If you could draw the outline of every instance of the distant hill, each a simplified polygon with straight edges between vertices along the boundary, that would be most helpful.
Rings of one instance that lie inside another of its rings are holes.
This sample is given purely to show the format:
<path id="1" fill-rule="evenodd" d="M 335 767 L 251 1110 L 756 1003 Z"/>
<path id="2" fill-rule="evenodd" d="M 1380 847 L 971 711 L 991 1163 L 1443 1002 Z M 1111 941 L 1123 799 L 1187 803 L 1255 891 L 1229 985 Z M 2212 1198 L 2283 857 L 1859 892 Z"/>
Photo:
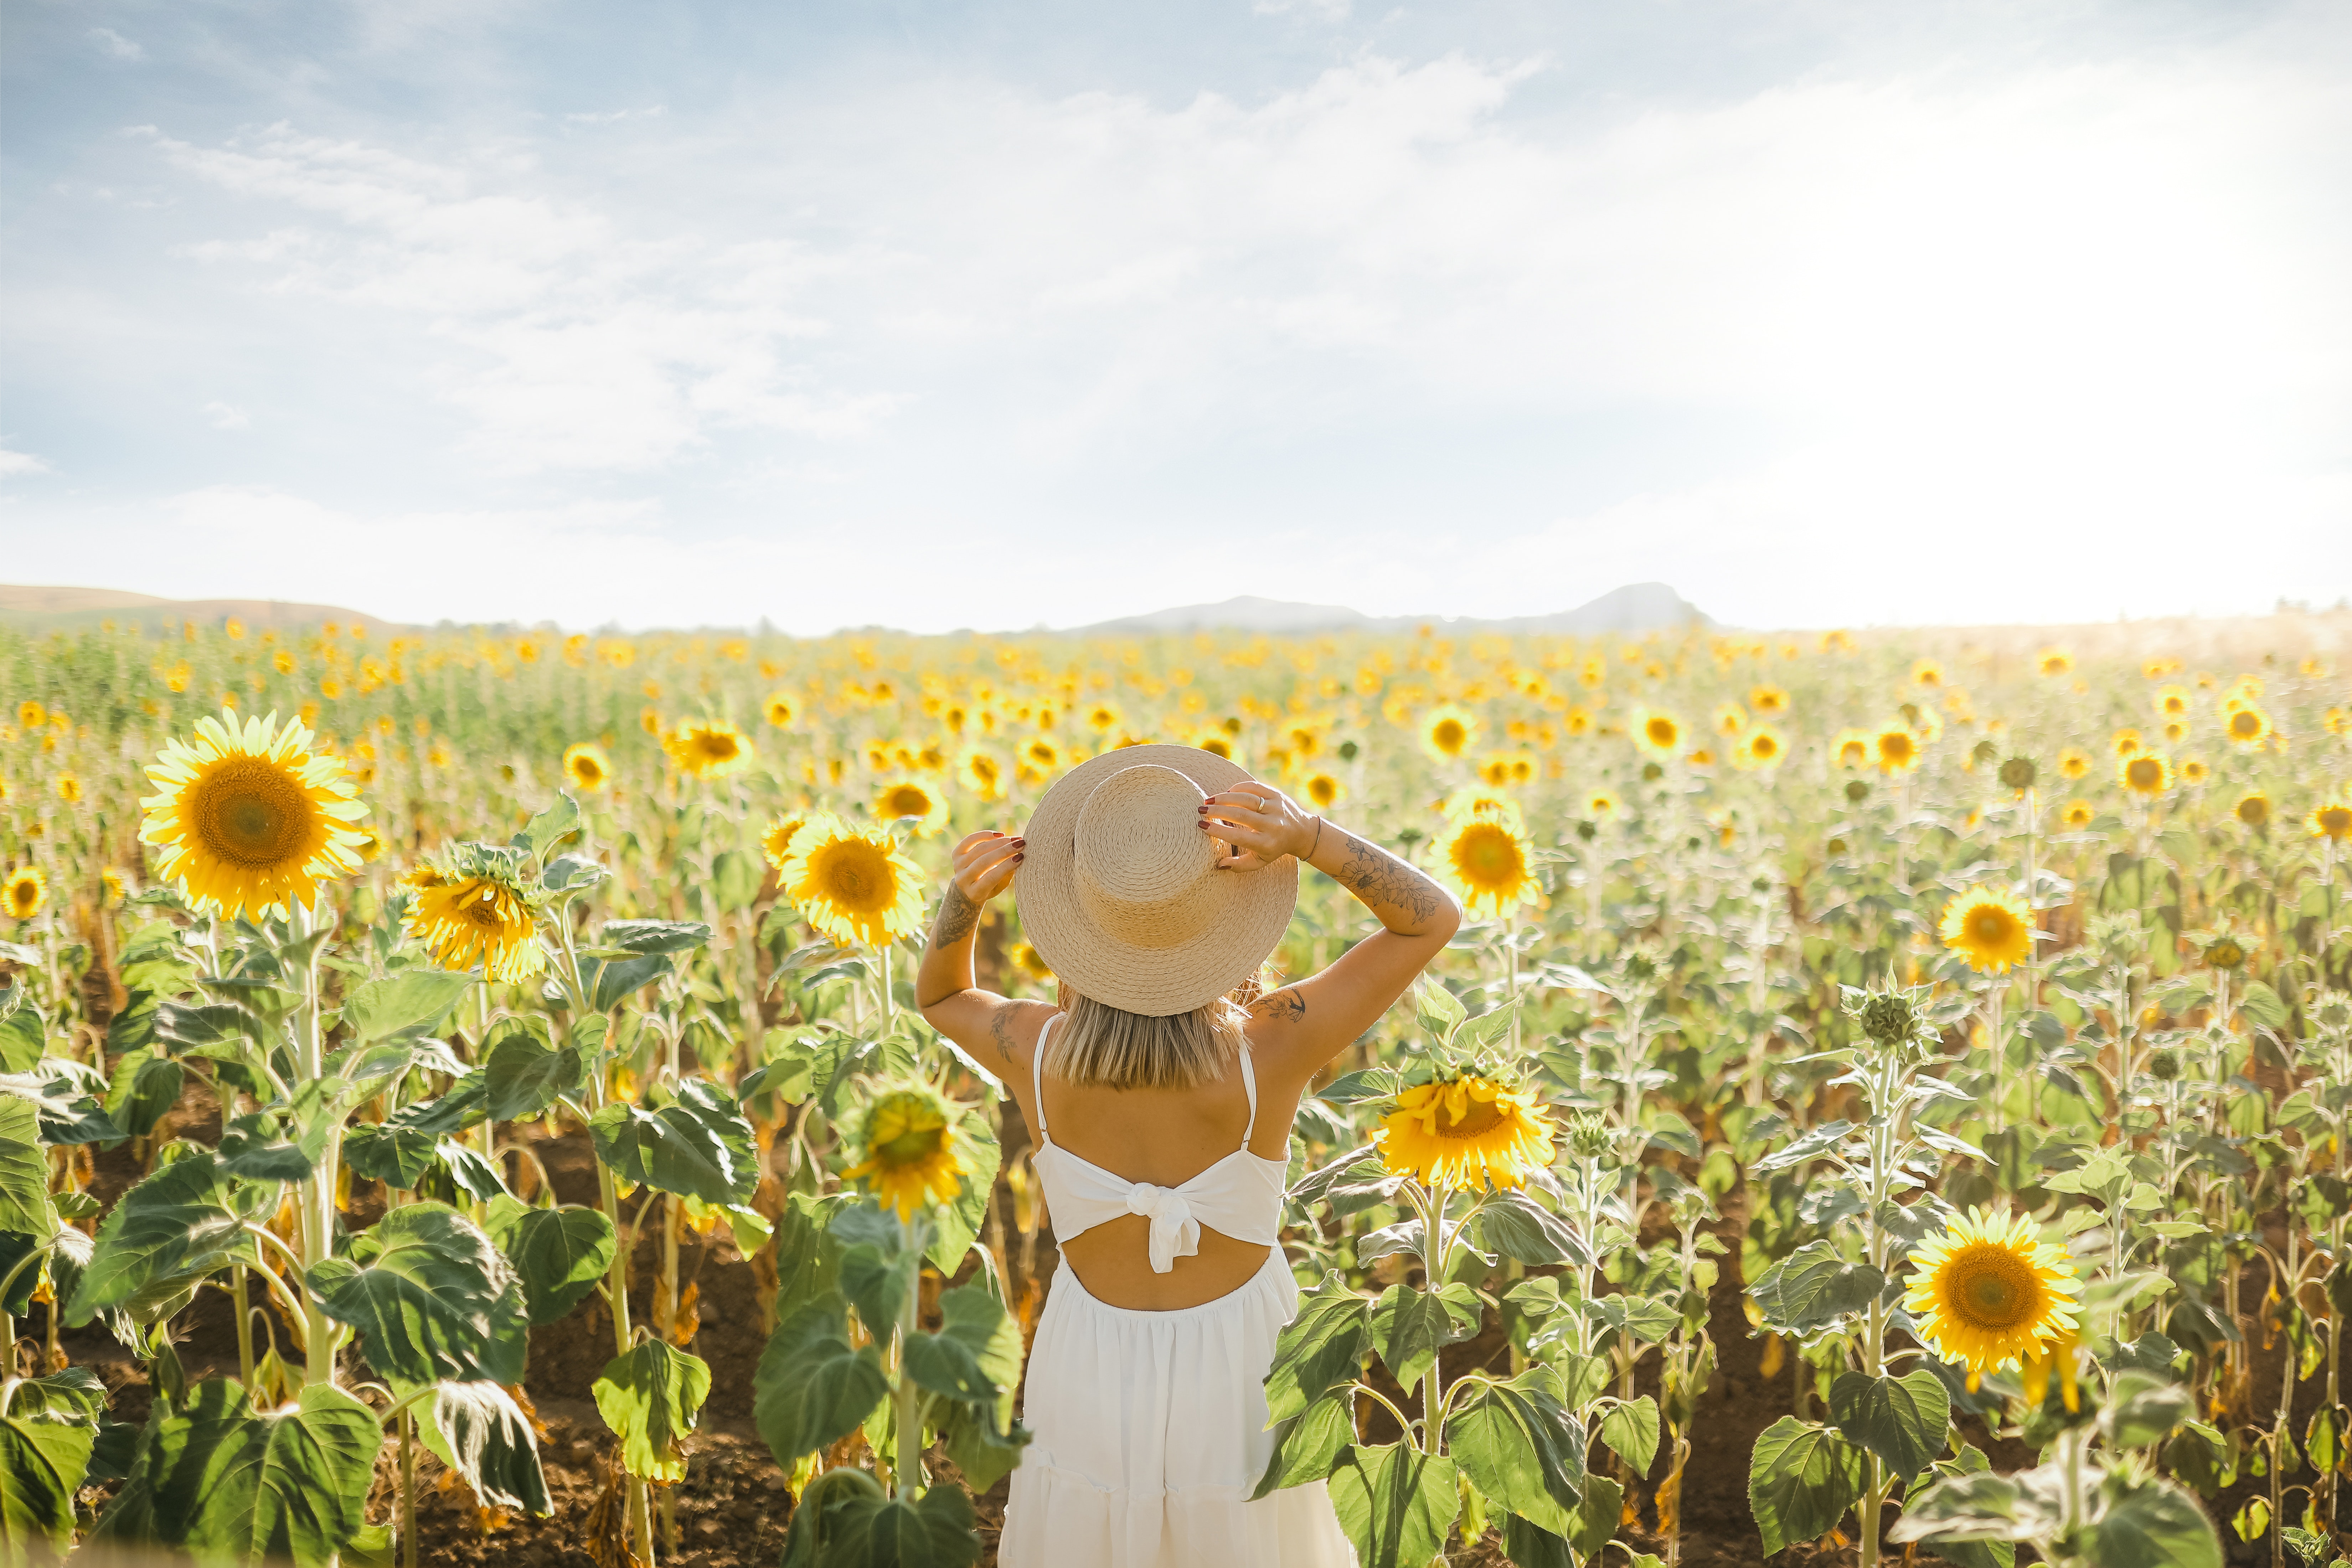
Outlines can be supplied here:
<path id="1" fill-rule="evenodd" d="M 229 599 L 174 600 L 116 590 L 70 586 L 0 585 L 0 621 L 25 630 L 42 631 L 93 627 L 110 620 L 120 626 L 137 626 L 152 634 L 178 630 L 184 621 L 215 627 L 234 617 L 250 627 L 289 629 L 332 621 L 345 626 L 364 626 L 373 635 L 401 630 L 401 626 L 348 608 L 279 601 Z"/>
<path id="2" fill-rule="evenodd" d="M 1244 595 L 1219 604 L 1181 606 L 1073 628 L 1073 636 L 1135 636 L 1208 630 L 1235 630 L 1278 636 L 1344 631 L 1376 633 L 1404 631 L 1426 624 L 1449 632 L 1476 631 L 1584 636 L 1639 633 L 1713 623 L 1664 583 L 1645 583 L 1621 586 L 1574 609 L 1544 616 L 1488 620 L 1424 616 L 1372 617 L 1345 607 L 1278 601 Z"/>

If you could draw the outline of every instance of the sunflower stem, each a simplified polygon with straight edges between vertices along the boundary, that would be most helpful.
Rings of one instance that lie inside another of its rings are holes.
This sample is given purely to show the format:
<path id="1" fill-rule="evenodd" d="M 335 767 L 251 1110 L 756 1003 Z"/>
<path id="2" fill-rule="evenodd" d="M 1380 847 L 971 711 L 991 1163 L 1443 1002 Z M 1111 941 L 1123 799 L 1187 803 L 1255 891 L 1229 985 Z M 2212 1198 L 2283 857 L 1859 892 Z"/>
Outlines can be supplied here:
<path id="1" fill-rule="evenodd" d="M 298 1200 L 304 1271 L 331 1258 L 335 1218 L 334 1199 L 342 1127 L 339 1120 L 330 1120 L 325 1143 L 311 1173 L 298 1185 Z M 298 1081 L 315 1082 L 323 1076 L 319 1013 L 319 984 L 316 945 L 306 943 L 300 1004 L 294 1021 Z M 305 1383 L 333 1384 L 335 1381 L 335 1330 L 306 1289 L 300 1296 L 305 1330 Z M 307 901 L 291 902 L 289 925 L 298 942 L 310 937 L 315 915 Z"/>

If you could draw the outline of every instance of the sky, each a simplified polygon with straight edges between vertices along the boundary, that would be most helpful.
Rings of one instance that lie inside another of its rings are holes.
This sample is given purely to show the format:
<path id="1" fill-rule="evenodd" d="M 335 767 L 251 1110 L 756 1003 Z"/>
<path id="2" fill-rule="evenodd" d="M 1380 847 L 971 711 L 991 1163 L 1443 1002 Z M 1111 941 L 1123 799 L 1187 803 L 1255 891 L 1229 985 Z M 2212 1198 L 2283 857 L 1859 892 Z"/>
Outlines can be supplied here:
<path id="1" fill-rule="evenodd" d="M 395 621 L 1004 629 L 1070 625 L 1244 593 L 1393 615 L 1524 616 L 1569 609 L 1625 582 L 1664 580 L 1719 621 L 1749 626 L 2076 621 L 2337 603 L 2352 575 L 2352 5 L 2290 0 L 1446 0 L 712 4 L 683 0 L 14 0 L 0 16 L 0 573 L 12 582 L 340 604 Z"/>

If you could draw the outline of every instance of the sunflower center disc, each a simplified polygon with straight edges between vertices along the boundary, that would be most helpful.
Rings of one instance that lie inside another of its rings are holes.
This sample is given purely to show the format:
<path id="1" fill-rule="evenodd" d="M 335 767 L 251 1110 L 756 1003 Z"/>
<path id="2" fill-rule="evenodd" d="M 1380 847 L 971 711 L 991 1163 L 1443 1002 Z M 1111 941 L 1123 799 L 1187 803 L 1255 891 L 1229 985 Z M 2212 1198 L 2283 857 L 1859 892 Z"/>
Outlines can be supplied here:
<path id="1" fill-rule="evenodd" d="M 223 764 L 198 790 L 194 812 L 196 830 L 207 848 L 222 858 L 246 865 L 263 866 L 285 860 L 296 852 L 308 815 L 306 798 L 297 784 L 281 770 L 259 760 L 242 759 Z"/>
<path id="2" fill-rule="evenodd" d="M 2036 1306 L 2036 1293 L 2013 1259 L 1999 1249 L 1989 1249 L 1982 1255 L 1962 1259 L 1957 1291 L 1959 1312 L 1979 1329 L 2006 1329 L 2030 1316 Z"/>
<path id="3" fill-rule="evenodd" d="M 2005 917 L 1996 910 L 1979 910 L 1973 920 L 1973 933 L 1978 940 L 1988 942 L 2000 941 L 2007 935 L 2007 921 Z"/>
<path id="4" fill-rule="evenodd" d="M 908 1131 L 880 1143 L 874 1151 L 885 1165 L 895 1168 L 919 1163 L 940 1152 L 944 1128 L 926 1128 Z"/>

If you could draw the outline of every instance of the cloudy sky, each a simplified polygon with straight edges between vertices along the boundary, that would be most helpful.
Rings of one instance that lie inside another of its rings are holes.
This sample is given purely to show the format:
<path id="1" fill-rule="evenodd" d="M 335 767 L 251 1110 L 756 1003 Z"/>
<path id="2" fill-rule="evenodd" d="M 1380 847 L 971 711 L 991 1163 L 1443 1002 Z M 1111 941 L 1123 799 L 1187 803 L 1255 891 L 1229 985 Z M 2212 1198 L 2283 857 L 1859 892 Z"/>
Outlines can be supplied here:
<path id="1" fill-rule="evenodd" d="M 1594 0 L 709 3 L 579 0 L 12 0 L 0 30 L 0 574 L 9 581 L 334 602 L 394 619 L 549 618 L 569 625 L 1056 626 L 1244 592 L 1393 614 L 1515 615 L 1564 609 L 1626 581 L 1664 579 L 1718 618 L 1751 626 L 2078 619 L 2336 602 L 2352 583 L 2352 5 L 2260 0 Z"/>

